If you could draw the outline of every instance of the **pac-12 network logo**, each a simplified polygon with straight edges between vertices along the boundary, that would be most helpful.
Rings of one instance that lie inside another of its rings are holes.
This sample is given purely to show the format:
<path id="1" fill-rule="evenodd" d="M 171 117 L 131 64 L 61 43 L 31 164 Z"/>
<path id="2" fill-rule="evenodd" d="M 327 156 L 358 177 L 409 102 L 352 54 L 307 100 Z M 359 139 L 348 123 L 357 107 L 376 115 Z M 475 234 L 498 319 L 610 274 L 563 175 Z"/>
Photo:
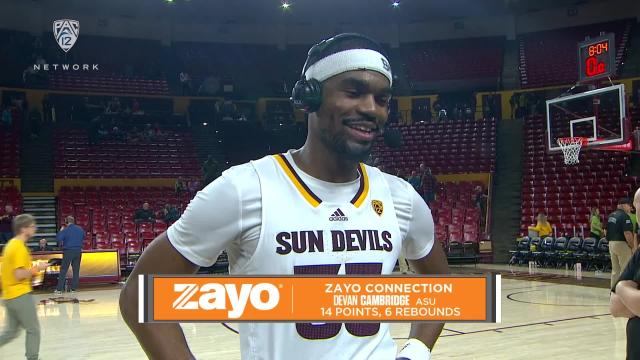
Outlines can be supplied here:
<path id="1" fill-rule="evenodd" d="M 75 20 L 67 19 L 63 19 L 59 20 L 55 20 L 53 23 L 53 33 L 56 41 L 60 47 L 64 52 L 67 52 L 73 47 L 77 40 L 79 35 L 79 21 Z"/>

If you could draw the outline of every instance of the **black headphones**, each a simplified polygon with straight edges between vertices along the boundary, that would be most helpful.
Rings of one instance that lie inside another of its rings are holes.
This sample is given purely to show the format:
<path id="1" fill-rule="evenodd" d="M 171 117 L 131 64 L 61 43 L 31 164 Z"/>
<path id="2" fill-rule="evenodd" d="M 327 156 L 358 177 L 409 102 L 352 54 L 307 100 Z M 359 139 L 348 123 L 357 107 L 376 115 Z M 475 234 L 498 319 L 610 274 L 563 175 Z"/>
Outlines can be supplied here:
<path id="1" fill-rule="evenodd" d="M 295 109 L 303 110 L 308 113 L 315 112 L 319 109 L 322 103 L 322 83 L 316 79 L 306 79 L 305 74 L 309 63 L 309 59 L 325 50 L 325 49 L 339 41 L 350 38 L 359 39 L 363 39 L 373 44 L 377 47 L 376 51 L 384 52 L 382 46 L 376 41 L 364 35 L 356 33 L 343 33 L 322 41 L 316 44 L 308 51 L 308 55 L 302 70 L 301 76 L 294 86 L 292 91 L 292 95 L 290 99 Z"/>

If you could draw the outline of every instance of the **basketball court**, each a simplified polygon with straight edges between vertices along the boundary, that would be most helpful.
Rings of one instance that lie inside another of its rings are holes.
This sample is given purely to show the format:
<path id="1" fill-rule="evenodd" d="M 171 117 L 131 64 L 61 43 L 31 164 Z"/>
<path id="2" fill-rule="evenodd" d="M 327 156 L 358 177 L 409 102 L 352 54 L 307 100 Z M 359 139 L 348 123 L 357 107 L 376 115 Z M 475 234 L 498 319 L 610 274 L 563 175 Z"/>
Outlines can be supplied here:
<path id="1" fill-rule="evenodd" d="M 452 269 L 457 273 L 482 272 L 486 268 L 503 273 L 502 288 L 502 324 L 447 324 L 434 350 L 434 359 L 520 359 L 543 358 L 580 359 L 591 358 L 618 360 L 625 358 L 625 332 L 626 320 L 613 318 L 609 314 L 608 274 L 585 273 L 582 281 L 576 281 L 574 271 L 542 269 L 530 275 L 526 267 L 490 265 L 463 267 Z M 118 309 L 119 287 L 109 286 L 80 291 L 76 297 L 80 299 L 96 299 L 92 303 L 70 303 L 37 305 L 42 329 L 41 358 L 46 359 L 143 359 L 144 354 L 121 318 Z M 198 359 L 240 359 L 240 346 L 235 324 L 186 324 L 182 325 L 194 353 Z M 23 359 L 24 343 L 24 332 L 17 340 L 0 349 L 0 358 L 8 360 Z M 398 345 L 402 345 L 409 333 L 409 324 L 396 323 L 391 325 L 391 332 Z M 49 292 L 34 295 L 37 301 L 51 297 Z M 4 322 L 4 307 L 0 312 L 0 322 Z M 593 286 L 583 286 L 586 281 Z"/>

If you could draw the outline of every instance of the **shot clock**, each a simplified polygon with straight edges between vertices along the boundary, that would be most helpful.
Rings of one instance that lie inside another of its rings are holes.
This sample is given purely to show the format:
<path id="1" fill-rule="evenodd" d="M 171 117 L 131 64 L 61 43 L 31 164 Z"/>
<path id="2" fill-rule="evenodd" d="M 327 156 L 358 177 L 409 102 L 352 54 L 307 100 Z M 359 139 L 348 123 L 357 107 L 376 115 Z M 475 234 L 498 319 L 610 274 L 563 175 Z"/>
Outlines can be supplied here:
<path id="1" fill-rule="evenodd" d="M 578 44 L 578 52 L 579 78 L 581 82 L 606 77 L 614 73 L 615 69 L 615 41 L 613 32 L 596 38 L 583 41 Z"/>

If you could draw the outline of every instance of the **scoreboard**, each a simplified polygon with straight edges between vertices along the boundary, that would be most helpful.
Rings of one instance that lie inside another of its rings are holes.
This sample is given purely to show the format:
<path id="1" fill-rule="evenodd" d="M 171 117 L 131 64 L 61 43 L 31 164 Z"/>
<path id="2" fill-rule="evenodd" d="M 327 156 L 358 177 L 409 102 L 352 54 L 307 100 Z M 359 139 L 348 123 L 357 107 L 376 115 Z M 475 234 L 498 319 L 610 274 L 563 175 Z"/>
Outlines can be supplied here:
<path id="1" fill-rule="evenodd" d="M 609 76 L 615 72 L 615 57 L 616 51 L 614 34 L 610 33 L 596 38 L 583 41 L 578 44 L 579 80 L 582 82 L 601 78 Z"/>

